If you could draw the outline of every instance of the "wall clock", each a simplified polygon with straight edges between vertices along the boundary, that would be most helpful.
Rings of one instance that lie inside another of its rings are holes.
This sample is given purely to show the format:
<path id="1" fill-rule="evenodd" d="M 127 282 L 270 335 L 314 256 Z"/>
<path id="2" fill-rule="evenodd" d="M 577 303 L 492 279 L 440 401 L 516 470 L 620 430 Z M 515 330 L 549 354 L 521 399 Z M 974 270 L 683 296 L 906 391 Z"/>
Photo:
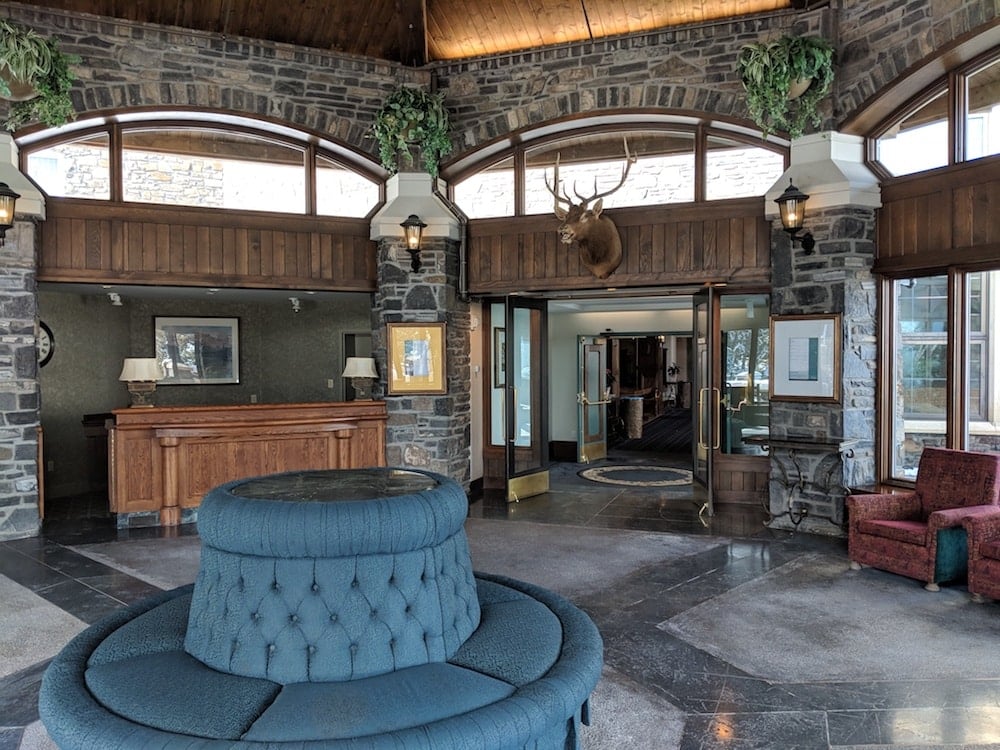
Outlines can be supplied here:
<path id="1" fill-rule="evenodd" d="M 44 321 L 39 321 L 39 331 L 37 337 L 37 351 L 38 363 L 40 367 L 44 367 L 52 358 L 54 351 L 54 336 L 48 325 Z"/>

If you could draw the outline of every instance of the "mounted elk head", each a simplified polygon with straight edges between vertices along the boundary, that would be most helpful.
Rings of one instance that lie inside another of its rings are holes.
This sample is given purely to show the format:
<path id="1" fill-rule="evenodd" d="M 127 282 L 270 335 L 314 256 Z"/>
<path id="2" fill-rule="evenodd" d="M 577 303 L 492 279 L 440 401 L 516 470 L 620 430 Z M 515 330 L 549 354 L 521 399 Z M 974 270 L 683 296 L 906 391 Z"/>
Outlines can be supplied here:
<path id="1" fill-rule="evenodd" d="M 609 196 L 624 185 L 631 167 L 638 158 L 628 152 L 627 140 L 623 138 L 625 159 L 620 181 L 613 189 L 598 193 L 596 177 L 593 196 L 585 197 L 579 194 L 574 183 L 574 193 L 580 202 L 575 204 L 561 185 L 559 174 L 559 157 L 557 153 L 552 186 L 545 177 L 546 186 L 555 198 L 554 213 L 562 223 L 559 232 L 562 243 L 569 245 L 575 241 L 579 246 L 581 262 L 599 279 L 606 279 L 617 269 L 622 259 L 622 245 L 620 235 L 613 221 L 602 214 L 604 197 Z M 593 207 L 587 207 L 594 200 Z"/>

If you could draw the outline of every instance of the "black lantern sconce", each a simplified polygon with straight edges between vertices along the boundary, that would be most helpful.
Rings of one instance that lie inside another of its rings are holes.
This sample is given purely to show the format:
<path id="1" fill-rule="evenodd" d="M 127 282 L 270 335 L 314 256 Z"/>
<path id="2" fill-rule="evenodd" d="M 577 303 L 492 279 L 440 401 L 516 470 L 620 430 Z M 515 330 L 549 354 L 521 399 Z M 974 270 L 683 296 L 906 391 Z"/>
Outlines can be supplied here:
<path id="1" fill-rule="evenodd" d="M 12 190 L 6 183 L 0 182 L 0 246 L 4 246 L 6 231 L 13 227 L 16 201 L 21 196 Z"/>
<path id="2" fill-rule="evenodd" d="M 414 273 L 419 272 L 421 265 L 420 257 L 422 236 L 423 229 L 427 226 L 416 214 L 410 214 L 406 220 L 399 225 L 403 228 L 405 240 L 405 248 L 411 257 L 411 268 Z"/>
<path id="3" fill-rule="evenodd" d="M 804 206 L 809 196 L 794 186 L 790 180 L 789 185 L 775 201 L 779 206 L 780 218 L 784 230 L 789 233 L 792 243 L 799 242 L 805 254 L 811 254 L 816 244 L 811 232 L 806 232 L 800 236 L 798 232 L 802 231 L 804 219 Z"/>

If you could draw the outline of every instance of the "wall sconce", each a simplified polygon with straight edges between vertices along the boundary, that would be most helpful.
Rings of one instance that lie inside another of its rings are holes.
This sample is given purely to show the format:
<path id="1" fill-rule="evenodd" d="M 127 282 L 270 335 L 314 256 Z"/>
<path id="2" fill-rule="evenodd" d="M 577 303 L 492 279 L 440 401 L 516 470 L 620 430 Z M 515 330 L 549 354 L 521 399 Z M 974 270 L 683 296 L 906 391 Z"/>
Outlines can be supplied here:
<path id="1" fill-rule="evenodd" d="M 111 306 L 122 306 L 123 304 L 120 294 L 116 292 L 109 292 L 108 296 Z"/>
<path id="2" fill-rule="evenodd" d="M 301 309 L 301 304 L 299 298 L 294 296 L 288 298 L 290 302 L 293 313 L 299 313 Z"/>
<path id="3" fill-rule="evenodd" d="M 378 377 L 374 358 L 356 357 L 348 357 L 342 377 L 351 379 L 351 384 L 355 392 L 357 400 L 372 400 L 371 392 L 375 381 Z"/>
<path id="4" fill-rule="evenodd" d="M 404 231 L 405 243 L 405 248 L 411 257 L 411 268 L 414 273 L 419 272 L 421 266 L 420 257 L 422 234 L 423 229 L 427 226 L 416 214 L 410 214 L 407 219 L 400 224 Z"/>
<path id="5" fill-rule="evenodd" d="M 21 196 L 15 192 L 4 182 L 0 182 L 0 246 L 4 246 L 6 231 L 13 227 L 16 201 Z"/>
<path id="6" fill-rule="evenodd" d="M 125 382 L 131 398 L 131 407 L 152 407 L 151 397 L 156 388 L 156 382 L 164 378 L 164 373 L 158 361 L 154 358 L 125 358 L 119 380 Z"/>
<path id="7" fill-rule="evenodd" d="M 779 206 L 780 217 L 783 228 L 788 233 L 793 244 L 798 241 L 806 254 L 811 254 L 815 246 L 815 241 L 811 233 L 807 232 L 800 237 L 798 233 L 802 230 L 804 219 L 804 205 L 809 196 L 794 186 L 790 180 L 789 185 L 775 201 Z"/>

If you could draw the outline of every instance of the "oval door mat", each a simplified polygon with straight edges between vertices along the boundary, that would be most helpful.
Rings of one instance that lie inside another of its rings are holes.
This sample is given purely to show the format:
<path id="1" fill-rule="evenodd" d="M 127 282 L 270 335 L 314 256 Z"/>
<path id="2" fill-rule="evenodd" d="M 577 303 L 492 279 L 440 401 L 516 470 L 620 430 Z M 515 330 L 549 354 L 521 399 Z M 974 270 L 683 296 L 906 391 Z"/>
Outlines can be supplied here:
<path id="1" fill-rule="evenodd" d="M 616 485 L 650 487 L 661 487 L 691 484 L 692 476 L 690 471 L 682 469 L 654 466 L 634 466 L 620 465 L 618 466 L 592 467 L 579 472 L 579 476 L 592 481 Z"/>

